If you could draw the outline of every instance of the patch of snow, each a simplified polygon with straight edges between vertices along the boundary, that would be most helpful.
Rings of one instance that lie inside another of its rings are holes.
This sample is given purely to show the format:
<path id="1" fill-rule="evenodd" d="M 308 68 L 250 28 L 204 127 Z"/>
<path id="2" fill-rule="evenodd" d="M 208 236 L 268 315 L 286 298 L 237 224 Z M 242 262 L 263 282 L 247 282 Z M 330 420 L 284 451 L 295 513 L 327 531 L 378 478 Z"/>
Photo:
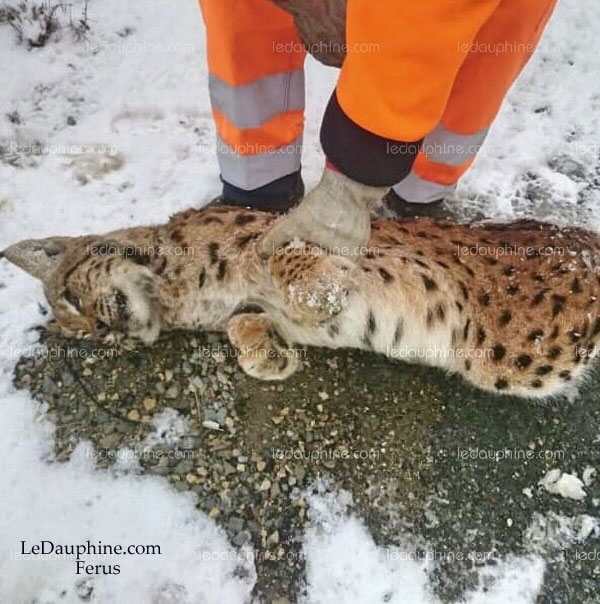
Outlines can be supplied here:
<path id="1" fill-rule="evenodd" d="M 545 476 L 537 484 L 545 488 L 547 492 L 556 495 L 577 500 L 581 500 L 585 498 L 586 494 L 583 481 L 576 476 L 571 474 L 564 473 L 559 469 L 554 469 L 547 472 Z"/>
<path id="2" fill-rule="evenodd" d="M 596 469 L 588 465 L 584 470 L 582 476 L 583 483 L 588 487 L 594 482 L 597 473 Z"/>
<path id="3" fill-rule="evenodd" d="M 569 517 L 552 512 L 544 514 L 535 512 L 529 525 L 524 534 L 524 543 L 527 551 L 535 554 L 554 557 L 556 553 L 561 553 L 571 546 L 585 542 L 588 538 L 600 536 L 600 521 L 596 518 L 585 514 Z"/>
<path id="4" fill-rule="evenodd" d="M 513 604 L 534 604 L 541 589 L 546 565 L 540 557 L 521 557 L 511 556 L 494 568 L 486 568 L 479 571 L 481 588 L 466 598 L 466 604 L 505 604 L 509 602 Z"/>
<path id="5" fill-rule="evenodd" d="M 306 604 L 324 604 L 330 602 L 372 604 L 388 603 L 393 604 L 403 604 L 409 602 L 416 604 L 433 601 L 427 585 L 427 566 L 410 553 L 397 548 L 385 549 L 377 547 L 362 522 L 354 516 L 348 515 L 347 509 L 352 497 L 343 491 L 338 497 L 330 492 L 308 496 L 309 517 L 314 525 L 306 531 L 303 546 L 303 554 L 306 560 L 306 577 L 307 583 L 306 596 L 300 601 Z"/>
<path id="6" fill-rule="evenodd" d="M 4 495 L 1 506 L 0 543 L 0 600 L 4 602 L 43 602 L 47 604 L 80 604 L 82 592 L 92 594 L 91 602 L 106 604 L 129 602 L 133 604 L 163 603 L 194 604 L 198 602 L 242 604 L 247 601 L 255 581 L 254 565 L 245 560 L 253 560 L 230 545 L 224 532 L 211 520 L 196 509 L 193 497 L 176 494 L 164 479 L 95 469 L 95 461 L 89 456 L 90 443 L 80 443 L 68 463 L 53 463 L 53 427 L 43 419 L 38 407 L 24 392 L 15 392 L 5 384 L 0 388 L 3 437 L 0 441 L 0 457 L 4 460 L 0 480 L 0 490 Z M 88 576 L 77 572 L 77 561 L 69 556 L 22 555 L 43 540 L 56 544 L 79 545 L 87 542 L 115 545 L 159 545 L 161 554 L 99 556 L 83 555 L 81 559 L 87 564 L 120 565 L 120 574 Z M 177 599 L 167 599 L 169 593 L 178 593 Z M 229 556 L 218 556 L 227 551 Z"/>
<path id="7" fill-rule="evenodd" d="M 141 445 L 145 448 L 151 448 L 157 445 L 171 445 L 175 444 L 187 433 L 189 433 L 189 421 L 173 408 L 166 408 L 158 414 L 152 417 L 150 424 L 154 428 L 142 442 Z"/>
<path id="8" fill-rule="evenodd" d="M 579 223 L 600 230 L 600 217 L 595 209 L 600 201 L 600 190 L 591 184 L 598 173 L 600 148 L 600 80 L 595 75 L 600 44 L 596 31 L 600 21 L 600 13 L 591 11 L 591 3 L 566 0 L 558 3 L 538 48 L 520 77 L 511 89 L 472 168 L 461 180 L 455 195 L 457 209 L 468 217 L 476 208 L 489 217 L 497 218 L 534 217 L 561 224 Z"/>
<path id="9" fill-rule="evenodd" d="M 595 538 L 600 537 L 600 522 L 597 518 L 587 515 L 583 515 L 580 517 L 581 521 L 577 535 L 577 540 L 582 542 L 586 540 L 590 537 L 594 537 Z"/>
<path id="10" fill-rule="evenodd" d="M 309 507 L 308 515 L 314 525 L 307 530 L 303 544 L 303 554 L 306 560 L 306 594 L 300 601 L 304 604 L 327 604 L 332 601 L 341 604 L 441 604 L 432 592 L 429 577 L 433 556 L 420 555 L 412 544 L 408 543 L 403 547 L 383 548 L 376 545 L 362 522 L 347 511 L 352 497 L 343 492 L 338 496 L 321 491 L 307 496 Z M 478 570 L 481 588 L 465 595 L 467 604 L 505 604 L 508 600 L 513 604 L 534 604 L 543 582 L 545 562 L 534 555 L 525 557 L 512 556 L 494 566 L 484 567 Z"/>

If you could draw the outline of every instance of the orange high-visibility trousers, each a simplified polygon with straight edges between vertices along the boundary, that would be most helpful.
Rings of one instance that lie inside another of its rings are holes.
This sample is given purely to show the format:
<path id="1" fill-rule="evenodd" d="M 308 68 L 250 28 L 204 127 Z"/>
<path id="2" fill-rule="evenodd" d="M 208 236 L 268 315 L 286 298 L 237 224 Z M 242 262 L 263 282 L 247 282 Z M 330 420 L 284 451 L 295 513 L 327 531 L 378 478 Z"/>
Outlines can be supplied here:
<path id="1" fill-rule="evenodd" d="M 217 154 L 223 180 L 241 189 L 253 190 L 300 169 L 305 100 L 303 67 L 306 54 L 290 15 L 267 0 L 200 0 L 207 33 L 207 52 L 209 71 L 209 88 L 213 113 L 217 131 Z"/>
<path id="2" fill-rule="evenodd" d="M 439 199 L 452 193 L 457 183 L 473 163 L 492 123 L 498 112 L 509 89 L 533 53 L 556 4 L 556 0 L 502 0 L 495 11 L 480 29 L 472 43 L 463 47 L 469 50 L 454 80 L 446 104 L 436 107 L 438 113 L 443 106 L 443 113 L 435 127 L 425 136 L 421 150 L 414 163 L 410 175 L 394 187 L 397 194 L 408 201 L 425 202 Z"/>
<path id="3" fill-rule="evenodd" d="M 326 155 L 347 175 L 367 184 L 392 185 L 400 196 L 410 201 L 430 201 L 447 195 L 472 163 L 508 89 L 530 57 L 557 0 L 431 0 L 421 3 L 392 0 L 348 0 L 346 33 L 348 49 L 335 94 L 335 110 L 326 112 L 321 137 Z M 200 0 L 206 25 L 211 99 L 218 135 L 218 155 L 223 179 L 246 191 L 257 188 L 299 169 L 303 123 L 304 95 L 303 65 L 305 54 L 291 17 L 267 0 Z M 389 142 L 415 142 L 418 151 L 404 158 L 389 151 Z"/>

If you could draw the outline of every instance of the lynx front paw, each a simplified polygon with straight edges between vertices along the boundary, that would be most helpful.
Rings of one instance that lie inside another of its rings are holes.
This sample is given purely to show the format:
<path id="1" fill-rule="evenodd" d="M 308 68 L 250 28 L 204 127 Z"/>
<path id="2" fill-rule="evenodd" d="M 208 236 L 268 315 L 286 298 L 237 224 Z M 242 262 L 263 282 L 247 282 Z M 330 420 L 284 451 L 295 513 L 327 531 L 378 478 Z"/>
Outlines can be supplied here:
<path id="1" fill-rule="evenodd" d="M 278 335 L 270 318 L 264 313 L 255 314 L 245 313 L 234 316 L 229 322 L 227 330 L 230 341 L 238 350 L 238 363 L 245 373 L 258 379 L 265 380 L 284 380 L 294 373 L 301 365 L 296 351 L 288 347 L 285 341 Z"/>

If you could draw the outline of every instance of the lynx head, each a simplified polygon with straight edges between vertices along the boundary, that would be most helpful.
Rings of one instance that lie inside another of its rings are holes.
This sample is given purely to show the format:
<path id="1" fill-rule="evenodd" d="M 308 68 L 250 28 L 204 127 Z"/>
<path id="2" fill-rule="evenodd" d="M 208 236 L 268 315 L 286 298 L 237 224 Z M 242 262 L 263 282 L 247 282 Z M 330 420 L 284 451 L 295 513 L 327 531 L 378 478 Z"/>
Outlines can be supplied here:
<path id="1" fill-rule="evenodd" d="M 148 344 L 156 340 L 160 331 L 160 314 L 154 286 L 154 276 L 148 265 L 149 257 L 137 252 L 135 247 L 125 242 L 90 236 L 73 238 L 65 237 L 55 237 L 38 240 L 24 240 L 4 250 L 0 255 L 42 281 L 46 297 L 53 310 L 57 327 L 65 336 L 112 342 L 125 339 L 138 340 Z"/>

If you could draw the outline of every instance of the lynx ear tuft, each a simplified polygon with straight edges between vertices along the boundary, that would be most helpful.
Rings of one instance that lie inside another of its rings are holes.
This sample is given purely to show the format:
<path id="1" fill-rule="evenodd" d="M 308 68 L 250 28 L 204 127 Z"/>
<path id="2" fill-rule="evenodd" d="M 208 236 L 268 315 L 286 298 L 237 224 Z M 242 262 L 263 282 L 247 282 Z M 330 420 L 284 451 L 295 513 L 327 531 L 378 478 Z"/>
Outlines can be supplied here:
<path id="1" fill-rule="evenodd" d="M 48 281 L 53 273 L 60 263 L 64 255 L 67 244 L 72 238 L 67 237 L 50 237 L 50 238 L 35 240 L 24 240 L 13 245 L 0 252 L 0 258 L 4 258 L 21 269 L 44 282 Z"/>

